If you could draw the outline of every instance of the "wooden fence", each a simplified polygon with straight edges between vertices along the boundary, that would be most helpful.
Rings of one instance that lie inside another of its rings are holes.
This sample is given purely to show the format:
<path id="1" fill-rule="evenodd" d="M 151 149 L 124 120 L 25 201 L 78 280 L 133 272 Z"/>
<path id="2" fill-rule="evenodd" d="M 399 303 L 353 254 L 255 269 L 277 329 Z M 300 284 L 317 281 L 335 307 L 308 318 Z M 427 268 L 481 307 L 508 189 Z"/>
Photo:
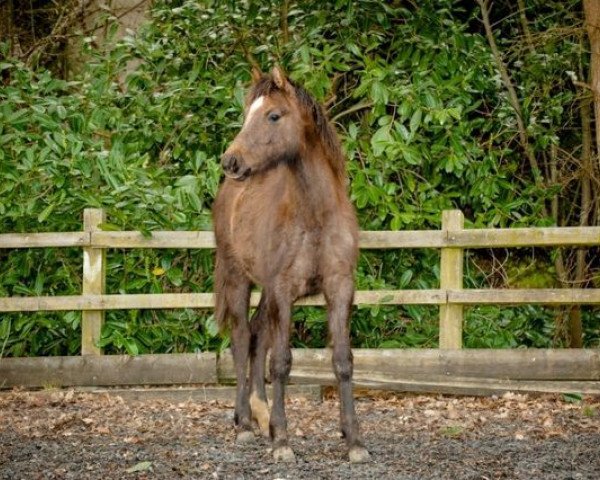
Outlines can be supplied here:
<path id="1" fill-rule="evenodd" d="M 464 249 L 509 247 L 600 246 L 600 227 L 570 227 L 495 229 L 465 229 L 461 211 L 443 211 L 441 231 L 364 231 L 360 233 L 360 248 L 365 249 L 432 248 L 441 250 L 440 289 L 415 290 L 356 291 L 355 304 L 405 305 L 409 304 L 440 305 L 439 349 L 355 350 L 356 385 L 408 390 L 461 391 L 500 391 L 505 389 L 600 392 L 600 349 L 461 350 L 464 306 L 491 304 L 519 305 L 524 304 L 600 304 L 600 289 L 463 289 Z M 104 211 L 88 208 L 84 212 L 84 227 L 82 232 L 0 234 L 0 248 L 82 247 L 83 251 L 83 294 L 75 296 L 0 297 L 0 312 L 49 311 L 82 311 L 82 357 L 0 358 L 0 386 L 95 385 L 215 383 L 232 381 L 231 358 L 210 353 L 170 355 L 104 356 L 97 346 L 106 310 L 138 309 L 213 308 L 213 293 L 134 294 L 105 294 L 106 249 L 113 248 L 215 248 L 213 232 L 158 231 L 147 237 L 138 232 L 102 231 L 98 226 L 105 221 Z M 333 381 L 328 350 L 295 350 L 292 380 L 329 385 Z M 324 298 L 320 295 L 302 299 L 296 305 L 325 305 Z M 258 294 L 252 293 L 251 304 L 257 306 Z"/>

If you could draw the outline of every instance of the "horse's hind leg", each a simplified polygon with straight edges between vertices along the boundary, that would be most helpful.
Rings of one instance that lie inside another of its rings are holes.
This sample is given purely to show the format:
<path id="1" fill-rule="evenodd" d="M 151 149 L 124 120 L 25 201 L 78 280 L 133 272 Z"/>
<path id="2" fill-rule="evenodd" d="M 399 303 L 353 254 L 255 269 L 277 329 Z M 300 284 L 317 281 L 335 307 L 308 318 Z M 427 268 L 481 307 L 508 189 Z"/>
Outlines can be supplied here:
<path id="1" fill-rule="evenodd" d="M 340 403 L 340 417 L 342 433 L 346 440 L 349 450 L 349 458 L 352 463 L 358 463 L 368 461 L 370 457 L 368 452 L 363 445 L 360 436 L 358 422 L 355 411 L 352 387 L 353 363 L 353 357 L 350 345 L 349 328 L 349 320 L 354 290 L 353 282 L 351 276 L 334 275 L 324 281 L 324 291 L 328 306 L 328 323 L 330 335 L 333 345 L 333 353 L 332 358 L 333 368 L 338 384 Z"/>
<path id="2" fill-rule="evenodd" d="M 236 400 L 234 418 L 237 434 L 237 441 L 243 443 L 253 439 L 252 425 L 248 395 L 247 375 L 250 341 L 250 331 L 248 321 L 248 314 L 250 290 L 250 282 L 240 273 L 217 260 L 217 268 L 215 274 L 217 297 L 217 316 L 219 320 L 229 326 L 231 330 L 231 347 L 236 373 Z"/>
<path id="3" fill-rule="evenodd" d="M 250 345 L 250 405 L 252 413 L 252 417 L 256 420 L 263 436 L 269 436 L 269 421 L 270 417 L 265 387 L 265 365 L 266 357 L 270 342 L 270 333 L 265 296 L 263 295 L 260 300 L 259 305 L 251 320 L 250 325 L 251 336 Z"/>
<path id="4" fill-rule="evenodd" d="M 270 371 L 273 390 L 273 396 L 269 427 L 270 434 L 273 444 L 273 456 L 276 461 L 291 462 L 295 461 L 294 453 L 288 444 L 287 424 L 284 401 L 285 389 L 290 373 L 292 360 L 289 340 L 291 321 L 291 300 L 281 292 L 267 292 L 274 294 L 267 296 L 267 312 L 272 333 L 271 344 L 271 350 Z"/>

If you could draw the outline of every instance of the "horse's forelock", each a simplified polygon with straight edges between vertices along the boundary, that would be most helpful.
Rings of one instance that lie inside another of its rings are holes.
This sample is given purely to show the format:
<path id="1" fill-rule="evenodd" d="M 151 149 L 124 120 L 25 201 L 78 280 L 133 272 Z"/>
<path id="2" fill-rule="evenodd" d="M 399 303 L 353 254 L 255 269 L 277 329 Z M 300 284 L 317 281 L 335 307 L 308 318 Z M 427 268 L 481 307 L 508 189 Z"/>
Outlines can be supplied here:
<path id="1" fill-rule="evenodd" d="M 251 105 L 256 99 L 262 96 L 267 96 L 278 90 L 278 89 L 273 79 L 270 75 L 263 74 L 258 80 L 253 83 L 249 92 L 247 99 L 247 106 Z"/>
<path id="2" fill-rule="evenodd" d="M 337 175 L 344 177 L 345 173 L 344 157 L 337 134 L 321 105 L 317 103 L 310 93 L 301 86 L 291 80 L 287 80 L 294 89 L 295 96 L 298 104 L 307 114 L 308 118 L 312 119 L 314 123 L 315 129 L 323 144 L 326 150 L 332 166 Z M 268 96 L 277 91 L 286 94 L 276 85 L 275 81 L 271 75 L 263 74 L 258 80 L 254 82 L 250 90 L 247 100 L 247 106 L 251 105 L 256 99 L 262 96 Z"/>

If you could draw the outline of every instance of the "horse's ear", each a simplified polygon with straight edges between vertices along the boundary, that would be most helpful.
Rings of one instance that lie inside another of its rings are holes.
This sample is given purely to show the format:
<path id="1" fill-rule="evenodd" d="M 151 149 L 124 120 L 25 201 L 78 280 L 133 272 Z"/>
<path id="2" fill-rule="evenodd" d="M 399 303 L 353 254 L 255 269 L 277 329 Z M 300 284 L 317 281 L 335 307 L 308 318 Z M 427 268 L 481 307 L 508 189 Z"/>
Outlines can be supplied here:
<path id="1" fill-rule="evenodd" d="M 252 83 L 257 83 L 261 78 L 263 74 L 259 67 L 257 66 L 253 66 L 251 72 Z"/>
<path id="2" fill-rule="evenodd" d="M 283 70 L 279 66 L 275 66 L 272 71 L 272 76 L 274 81 L 277 88 L 284 91 L 288 89 L 289 83 L 285 74 Z"/>

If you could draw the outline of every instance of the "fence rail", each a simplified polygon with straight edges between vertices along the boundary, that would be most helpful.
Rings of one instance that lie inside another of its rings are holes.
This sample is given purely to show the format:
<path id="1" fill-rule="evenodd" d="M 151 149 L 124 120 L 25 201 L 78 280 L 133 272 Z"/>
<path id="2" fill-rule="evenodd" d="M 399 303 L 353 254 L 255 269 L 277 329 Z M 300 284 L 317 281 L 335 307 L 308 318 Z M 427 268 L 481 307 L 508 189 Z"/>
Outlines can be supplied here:
<path id="1" fill-rule="evenodd" d="M 461 230 L 451 232 L 447 230 L 379 231 L 361 231 L 359 235 L 360 249 L 445 248 L 506 248 L 513 247 L 596 246 L 600 245 L 600 227 L 536 227 L 534 228 L 510 228 Z M 0 248 L 11 249 L 50 247 L 85 247 L 115 249 L 154 248 L 211 249 L 216 247 L 213 231 L 152 231 L 150 238 L 137 231 L 94 231 L 90 232 L 29 233 L 0 233 Z"/>
<path id="2" fill-rule="evenodd" d="M 507 305 L 534 304 L 560 305 L 585 304 L 600 304 L 600 289 L 463 289 L 464 249 L 511 247 L 552 246 L 571 246 L 580 247 L 600 245 L 600 227 L 567 227 L 492 229 L 465 229 L 462 212 L 454 210 L 442 212 L 442 230 L 426 231 L 360 231 L 360 249 L 440 248 L 440 288 L 431 290 L 403 290 L 357 291 L 354 302 L 358 305 L 398 305 L 415 304 L 440 306 L 440 349 L 426 350 L 411 354 L 411 359 L 425 358 L 429 355 L 447 355 L 442 352 L 462 349 L 463 306 L 491 304 Z M 212 293 L 124 294 L 105 294 L 106 266 L 106 253 L 107 249 L 168 248 L 210 249 L 215 247 L 214 234 L 207 231 L 156 231 L 147 236 L 135 231 L 101 231 L 100 226 L 105 220 L 105 213 L 99 209 L 85 209 L 83 231 L 55 233 L 0 233 L 0 249 L 43 248 L 50 247 L 83 248 L 83 294 L 72 296 L 0 297 L 0 312 L 82 310 L 82 355 L 103 355 L 97 346 L 106 310 L 130 309 L 213 308 L 214 300 Z M 32 362 L 42 365 L 54 365 L 58 360 L 30 359 L 3 359 L 0 363 L 0 385 L 15 382 L 14 371 L 24 372 Z M 600 356 L 596 350 L 584 350 L 570 356 L 581 366 L 588 368 L 592 362 L 593 380 L 600 380 Z M 325 300 L 321 294 L 300 300 L 296 305 L 325 305 Z M 532 364 L 541 354 L 533 353 L 513 353 L 522 362 Z M 491 350 L 481 354 L 491 362 L 498 359 L 497 351 Z M 59 360 L 81 368 L 81 362 L 91 362 L 85 358 L 78 360 Z M 250 305 L 257 306 L 259 293 L 252 293 Z M 106 361 L 129 363 L 118 356 Z M 469 372 L 454 372 L 460 378 L 470 376 Z M 563 376 L 559 380 L 581 380 L 574 375 L 570 378 Z M 469 355 L 468 351 L 461 351 L 457 355 Z M 398 352 L 398 358 L 404 358 L 405 353 Z M 88 381 L 95 385 L 93 378 L 88 375 Z M 406 386 L 414 379 L 405 379 Z"/>
<path id="3" fill-rule="evenodd" d="M 418 349 L 354 349 L 354 384 L 360 387 L 407 391 L 419 391 L 468 394 L 492 394 L 508 391 L 577 392 L 600 395 L 600 351 L 585 349 L 538 349 L 498 350 L 478 349 L 456 350 Z M 76 386 L 115 387 L 119 386 L 205 384 L 229 385 L 235 382 L 233 360 L 229 352 L 218 354 L 205 352 L 181 354 L 153 354 L 134 356 L 121 355 L 21 358 L 5 358 L 0 361 L 0 387 L 26 386 L 32 388 Z M 321 385 L 335 385 L 335 379 L 331 367 L 331 352 L 323 349 L 293 349 L 293 362 L 290 380 L 296 384 Z"/>
<path id="4" fill-rule="evenodd" d="M 400 290 L 356 291 L 354 301 L 354 305 L 524 305 L 538 304 L 555 305 L 600 304 L 600 291 L 596 289 L 528 289 L 498 290 L 472 289 L 470 290 Z M 212 293 L 164 293 L 162 294 L 123 294 L 35 297 L 0 297 L 0 312 L 67 311 L 145 309 L 214 308 L 214 297 Z M 313 295 L 295 302 L 297 306 L 322 306 L 326 305 L 323 295 Z M 250 299 L 250 307 L 257 307 L 260 295 L 258 292 L 253 292 Z"/>

